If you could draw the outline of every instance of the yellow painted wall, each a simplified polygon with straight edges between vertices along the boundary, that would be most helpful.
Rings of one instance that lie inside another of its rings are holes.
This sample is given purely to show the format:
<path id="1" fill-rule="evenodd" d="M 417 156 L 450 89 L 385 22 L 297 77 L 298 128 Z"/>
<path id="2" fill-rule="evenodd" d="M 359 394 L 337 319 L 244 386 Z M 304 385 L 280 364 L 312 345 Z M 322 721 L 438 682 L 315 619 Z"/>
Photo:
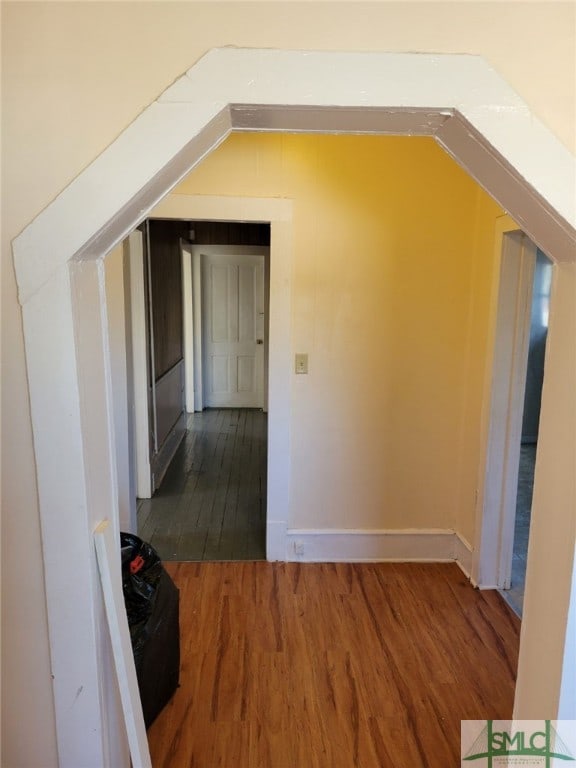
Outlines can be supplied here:
<path id="1" fill-rule="evenodd" d="M 1 2 L 2 29 L 2 212 L 2 697 L 2 765 L 23 768 L 57 764 L 35 470 L 20 309 L 18 303 L 9 242 L 165 88 L 213 46 L 227 45 L 344 50 L 455 52 L 480 54 L 515 88 L 544 123 L 574 152 L 576 147 L 575 94 L 576 9 L 573 3 L 541 2 L 443 2 L 301 3 L 87 2 Z M 311 308 L 300 305 L 296 335 L 301 340 Z M 472 429 L 472 419 L 467 414 L 461 428 Z M 306 280 L 305 266 L 296 278 Z"/>
<path id="2" fill-rule="evenodd" d="M 292 527 L 306 528 L 455 528 L 472 541 L 480 443 L 480 417 L 486 356 L 486 332 L 493 263 L 494 221 L 500 210 L 455 162 L 429 138 L 234 134 L 175 189 L 179 193 L 293 198 L 294 202 L 294 253 L 292 338 L 294 350 L 310 354 L 310 375 L 296 378 L 293 393 L 292 454 Z"/>

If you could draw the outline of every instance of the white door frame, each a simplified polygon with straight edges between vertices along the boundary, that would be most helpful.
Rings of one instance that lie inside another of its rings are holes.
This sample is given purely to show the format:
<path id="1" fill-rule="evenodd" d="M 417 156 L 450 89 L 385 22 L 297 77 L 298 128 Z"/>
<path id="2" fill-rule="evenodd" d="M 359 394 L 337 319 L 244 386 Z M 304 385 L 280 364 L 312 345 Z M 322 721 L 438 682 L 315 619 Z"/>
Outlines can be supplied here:
<path id="1" fill-rule="evenodd" d="M 217 221 L 270 222 L 270 232 L 268 333 L 269 344 L 268 365 L 268 450 L 266 520 L 266 555 L 268 560 L 286 560 L 286 533 L 289 517 L 289 488 L 291 469 L 290 438 L 289 423 L 292 361 L 291 320 L 292 230 L 292 201 L 285 199 L 168 194 L 150 213 L 150 218 Z M 198 392 L 201 379 L 200 346 L 197 342 L 201 332 L 201 303 L 196 295 L 193 303 L 194 317 L 187 317 L 189 333 L 191 324 L 195 342 L 193 369 L 194 383 L 194 409 L 202 409 L 202 389 Z M 200 289 L 200 259 L 196 249 L 210 249 L 216 246 L 186 246 L 182 251 L 194 253 L 191 278 L 186 268 L 187 300 Z M 239 250 L 234 246 L 225 246 L 231 250 Z M 217 246 L 220 252 L 224 246 Z"/>
<path id="2" fill-rule="evenodd" d="M 209 253 L 213 250 L 220 252 L 255 252 L 252 246 L 208 245 L 202 246 L 181 242 L 183 285 L 184 329 L 185 390 L 186 408 L 188 413 L 203 411 L 203 355 L 202 332 L 202 292 L 201 288 L 202 272 L 202 261 L 201 257 L 204 252 Z M 265 339 L 264 362 L 263 411 L 268 411 L 268 327 L 269 305 L 269 273 L 270 247 L 266 247 L 265 300 Z"/>
<path id="3" fill-rule="evenodd" d="M 264 283 L 265 295 L 265 342 L 264 357 L 263 410 L 267 412 L 268 394 L 267 390 L 268 374 L 268 357 L 269 273 L 270 247 L 257 246 L 201 245 L 181 242 L 183 286 L 185 383 L 186 409 L 188 413 L 203 411 L 203 371 L 202 312 L 202 255 L 213 253 L 249 253 L 261 252 L 266 258 Z"/>
<path id="4" fill-rule="evenodd" d="M 551 259 L 560 264 L 551 315 L 542 405 L 539 462 L 547 470 L 537 488 L 527 586 L 514 717 L 538 710 L 554 717 L 558 705 L 574 553 L 572 519 L 569 514 L 572 474 L 553 472 L 555 447 L 550 424 L 566 461 L 574 454 L 574 435 L 558 411 L 574 404 L 573 371 L 566 374 L 566 351 L 573 342 L 573 297 L 576 226 L 575 190 L 576 160 L 487 62 L 477 56 L 224 49 L 210 51 L 146 110 L 23 230 L 13 243 L 17 280 L 22 311 L 37 474 L 59 758 L 61 766 L 128 765 L 113 675 L 92 536 L 93 529 L 107 516 L 117 528 L 118 504 L 103 257 L 144 219 L 160 199 L 232 130 L 323 131 L 431 136 L 489 191 Z M 290 299 L 290 262 L 274 259 L 270 285 L 282 299 L 270 316 L 270 430 L 269 449 L 286 463 L 290 456 L 290 392 L 292 376 L 289 320 L 282 320 Z M 269 477 L 278 472 L 276 520 L 268 522 L 268 557 L 282 557 L 289 510 L 290 474 L 286 467 L 269 465 Z M 283 215 L 271 234 L 292 252 Z M 557 558 L 543 570 L 553 530 Z M 548 651 L 544 670 L 536 662 L 543 641 Z M 531 589 L 530 568 L 538 575 L 538 590 Z M 548 586 L 561 600 L 546 600 Z"/>
<path id="5" fill-rule="evenodd" d="M 132 393 L 131 404 L 134 413 L 133 424 L 133 436 L 135 463 L 135 480 L 136 494 L 138 498 L 150 498 L 152 494 L 150 455 L 149 392 L 148 363 L 148 346 L 146 328 L 146 302 L 145 293 L 143 236 L 141 230 L 134 230 L 124 242 L 130 265 L 130 303 L 131 350 Z"/>
<path id="6" fill-rule="evenodd" d="M 196 253 L 191 253 L 192 275 L 193 313 L 193 320 L 194 324 L 193 331 L 194 388 L 195 392 L 194 399 L 194 411 L 202 411 L 204 407 L 203 359 L 202 346 L 203 323 L 202 312 L 202 262 L 200 254 Z"/>
<path id="7" fill-rule="evenodd" d="M 529 342 L 532 290 L 537 247 L 509 216 L 502 216 L 497 220 L 495 246 L 497 279 L 494 284 L 493 299 L 493 347 L 492 364 L 487 369 L 491 378 L 485 382 L 489 411 L 485 454 L 484 475 L 479 484 L 480 490 L 472 574 L 472 580 L 482 588 L 509 588 L 512 565 L 515 517 L 522 422 Z"/>

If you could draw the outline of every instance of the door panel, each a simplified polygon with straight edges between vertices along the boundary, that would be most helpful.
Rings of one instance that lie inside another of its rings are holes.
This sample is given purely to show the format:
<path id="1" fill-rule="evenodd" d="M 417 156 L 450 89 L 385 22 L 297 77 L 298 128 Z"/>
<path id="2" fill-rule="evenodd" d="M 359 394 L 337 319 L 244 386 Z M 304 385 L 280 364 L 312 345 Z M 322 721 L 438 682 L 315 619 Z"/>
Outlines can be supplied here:
<path id="1" fill-rule="evenodd" d="M 211 359 L 212 365 L 212 373 L 211 392 L 226 393 L 230 390 L 230 381 L 228 365 L 228 356 L 213 355 Z"/>
<path id="2" fill-rule="evenodd" d="M 209 270 L 209 277 L 208 294 L 211 307 L 210 320 L 211 324 L 210 333 L 210 341 L 213 343 L 227 343 L 229 336 L 229 323 L 228 310 L 229 306 L 228 295 L 228 268 L 210 264 L 208 268 Z"/>
<path id="3" fill-rule="evenodd" d="M 246 356 L 238 356 L 238 366 L 237 370 L 238 384 L 237 384 L 239 392 L 249 392 L 253 391 L 256 385 L 255 381 L 254 358 Z"/>
<path id="4" fill-rule="evenodd" d="M 204 405 L 211 407 L 263 407 L 264 349 L 264 255 L 221 253 L 212 253 L 202 257 L 203 321 L 203 345 L 205 380 Z"/>
<path id="5" fill-rule="evenodd" d="M 156 395 L 157 429 L 158 444 L 160 449 L 183 413 L 184 367 L 184 362 L 180 361 L 155 383 Z"/>
<path id="6" fill-rule="evenodd" d="M 239 323 L 239 342 L 250 342 L 256 339 L 256 316 L 255 312 L 256 302 L 257 281 L 253 266 L 239 265 L 238 274 L 239 283 L 238 287 Z"/>

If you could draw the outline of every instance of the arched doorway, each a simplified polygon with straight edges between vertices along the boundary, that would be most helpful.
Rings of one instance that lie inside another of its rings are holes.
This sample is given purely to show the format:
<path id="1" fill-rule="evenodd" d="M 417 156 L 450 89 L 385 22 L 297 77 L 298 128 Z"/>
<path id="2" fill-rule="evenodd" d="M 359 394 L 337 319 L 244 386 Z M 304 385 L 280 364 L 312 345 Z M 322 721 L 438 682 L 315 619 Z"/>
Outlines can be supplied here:
<path id="1" fill-rule="evenodd" d="M 574 239 L 573 202 L 574 159 L 530 113 L 526 106 L 482 60 L 467 56 L 427 56 L 416 54 L 346 54 L 227 50 L 212 51 L 158 99 L 15 240 L 14 249 L 23 315 L 39 488 L 59 749 L 63 764 L 85 764 L 89 754 L 95 765 L 123 763 L 111 758 L 119 753 L 123 735 L 113 711 L 114 689 L 92 541 L 93 527 L 105 516 L 117 525 L 115 472 L 105 298 L 103 286 L 103 258 L 185 174 L 233 130 L 283 130 L 431 135 L 512 214 L 517 223 L 563 268 L 558 270 L 549 369 L 542 416 L 548 433 L 565 444 L 568 460 L 572 443 L 560 401 L 569 402 L 563 351 L 571 338 Z M 565 603 L 550 607 L 546 621 L 527 613 L 519 671 L 517 717 L 527 711 L 538 690 L 544 706 L 559 688 L 566 629 Z M 290 347 L 282 345 L 277 384 L 270 383 L 270 413 L 290 413 Z M 560 483 L 553 492 L 551 476 L 540 492 L 550 505 L 548 525 L 561 531 L 569 518 Z M 539 625 L 546 626 L 550 659 L 544 688 L 530 662 L 538 645 Z M 556 572 L 549 575 L 568 596 L 574 551 L 557 552 Z M 283 508 L 269 511 L 280 529 L 288 524 L 290 476 L 283 473 L 276 488 Z M 278 430 L 270 434 L 270 450 L 279 462 L 291 429 L 288 419 L 278 419 Z M 55 454 L 52 435 L 59 435 L 59 451 Z"/>

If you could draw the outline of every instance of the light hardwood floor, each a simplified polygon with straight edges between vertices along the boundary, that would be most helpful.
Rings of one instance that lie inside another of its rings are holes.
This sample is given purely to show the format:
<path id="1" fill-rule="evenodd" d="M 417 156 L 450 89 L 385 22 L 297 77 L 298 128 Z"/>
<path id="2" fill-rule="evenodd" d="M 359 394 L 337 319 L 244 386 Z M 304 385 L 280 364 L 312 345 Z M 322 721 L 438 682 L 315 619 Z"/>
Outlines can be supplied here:
<path id="1" fill-rule="evenodd" d="M 182 655 L 180 688 L 148 732 L 154 768 L 386 768 L 452 768 L 459 765 L 460 719 L 511 718 L 517 661 L 520 622 L 497 592 L 474 590 L 455 564 L 316 564 L 241 562 L 233 563 L 166 563 L 180 590 L 181 644 Z"/>

